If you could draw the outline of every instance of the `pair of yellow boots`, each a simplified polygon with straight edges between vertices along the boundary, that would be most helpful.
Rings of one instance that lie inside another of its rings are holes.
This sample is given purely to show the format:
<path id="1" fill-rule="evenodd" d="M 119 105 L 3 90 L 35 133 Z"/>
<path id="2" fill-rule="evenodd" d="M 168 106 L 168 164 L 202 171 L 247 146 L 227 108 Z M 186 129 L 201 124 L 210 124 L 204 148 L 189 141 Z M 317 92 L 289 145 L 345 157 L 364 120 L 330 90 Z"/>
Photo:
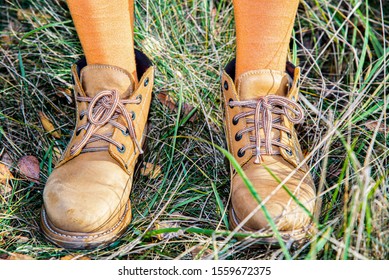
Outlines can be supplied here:
<path id="1" fill-rule="evenodd" d="M 141 77 L 135 86 L 132 76 L 121 68 L 109 65 L 87 65 L 85 60 L 81 60 L 72 67 L 75 86 L 75 96 L 77 112 L 76 129 L 64 154 L 49 178 L 44 190 L 41 224 L 44 233 L 49 240 L 60 246 L 71 249 L 87 249 L 106 245 L 121 236 L 131 220 L 130 195 L 135 164 L 142 151 L 154 79 L 154 69 L 150 61 L 143 53 L 136 51 L 137 76 Z M 235 62 L 231 61 L 224 71 L 222 81 L 225 108 L 225 129 L 229 151 L 240 168 L 234 168 L 231 164 L 231 202 L 229 216 L 231 226 L 245 231 L 268 233 L 268 237 L 261 241 L 276 242 L 274 231 L 269 224 L 269 217 L 273 222 L 283 239 L 301 240 L 311 231 L 311 218 L 315 203 L 314 186 L 307 167 L 304 162 L 293 124 L 303 121 L 304 113 L 297 103 L 298 91 L 299 69 L 288 63 L 284 72 L 268 70 L 250 71 L 241 75 L 235 86 Z M 244 184 L 243 175 L 251 181 L 251 187 Z"/>

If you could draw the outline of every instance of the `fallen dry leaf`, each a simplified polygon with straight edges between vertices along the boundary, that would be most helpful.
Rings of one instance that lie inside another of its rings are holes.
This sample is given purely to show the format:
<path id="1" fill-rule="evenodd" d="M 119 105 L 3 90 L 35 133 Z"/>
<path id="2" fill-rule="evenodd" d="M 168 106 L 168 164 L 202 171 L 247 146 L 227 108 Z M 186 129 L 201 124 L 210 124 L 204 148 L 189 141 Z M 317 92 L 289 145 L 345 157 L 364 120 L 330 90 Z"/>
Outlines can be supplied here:
<path id="1" fill-rule="evenodd" d="M 60 260 L 92 260 L 88 257 L 83 255 L 75 255 L 71 254 L 60 258 Z"/>
<path id="2" fill-rule="evenodd" d="M 154 229 L 158 230 L 160 229 L 179 228 L 180 226 L 178 221 L 177 220 L 169 221 L 170 220 L 165 221 L 161 221 L 157 220 L 154 224 Z M 177 230 L 179 231 L 171 232 L 167 232 L 161 233 L 156 236 L 158 240 L 165 240 L 178 237 L 184 234 L 182 230 Z M 172 216 L 181 216 L 181 214 L 177 212 L 175 212 L 170 215 Z"/>
<path id="3" fill-rule="evenodd" d="M 14 177 L 10 171 L 10 169 L 9 169 L 12 165 L 12 160 L 7 152 L 4 152 L 2 156 L 0 161 L 0 195 L 2 196 L 6 196 L 11 193 L 12 193 L 12 188 L 7 180 L 14 179 Z"/>
<path id="4" fill-rule="evenodd" d="M 6 242 L 9 243 L 13 243 L 22 244 L 27 243 L 30 239 L 30 238 L 25 236 L 19 235 L 14 236 L 12 235 L 8 232 L 2 232 L 4 233 L 0 233 L 0 244 L 3 243 L 5 244 Z M 8 257 L 8 256 L 9 255 L 5 256 Z"/>
<path id="5" fill-rule="evenodd" d="M 7 165 L 4 164 L 0 162 L 0 184 L 4 184 L 8 181 L 6 180 L 12 179 L 14 178 Z"/>
<path id="6" fill-rule="evenodd" d="M 173 221 L 161 221 L 157 220 L 154 225 L 154 227 L 156 230 L 172 228 L 178 228 L 179 226 L 177 222 Z M 177 232 L 169 232 L 157 234 L 156 237 L 159 240 L 165 240 L 178 237 L 182 235 L 183 234 L 182 230 L 178 230 Z"/>
<path id="7" fill-rule="evenodd" d="M 7 152 L 4 152 L 2 156 L 0 161 L 9 167 L 11 166 L 13 162 L 11 158 Z"/>
<path id="8" fill-rule="evenodd" d="M 6 183 L 4 184 L 0 182 L 0 196 L 4 197 L 11 193 L 12 193 L 12 187 L 8 184 Z"/>
<path id="9" fill-rule="evenodd" d="M 375 131 L 376 127 L 377 128 L 379 121 L 370 121 L 364 124 L 366 128 L 370 131 Z M 378 132 L 383 132 L 381 133 L 388 132 L 389 132 L 389 127 L 385 125 L 385 122 L 383 121 L 382 120 L 378 128 Z"/>
<path id="10" fill-rule="evenodd" d="M 14 34 L 18 32 L 19 26 L 12 21 L 9 21 L 8 25 L 1 31 L 0 32 L 0 42 L 3 49 L 7 49 L 12 45 L 18 42 L 18 40 Z"/>
<path id="11" fill-rule="evenodd" d="M 157 98 L 161 103 L 172 111 L 177 112 L 178 106 L 176 102 L 174 100 L 168 93 L 164 92 L 161 92 L 157 94 Z M 182 105 L 182 109 L 183 115 L 184 117 L 188 115 L 194 108 L 195 107 L 187 103 L 183 103 Z M 191 122 L 195 122 L 193 121 L 197 120 L 197 113 L 194 113 L 189 120 Z"/>
<path id="12" fill-rule="evenodd" d="M 39 12 L 32 9 L 18 9 L 17 12 L 17 19 L 20 21 L 29 20 L 33 20 L 34 23 L 36 23 L 36 21 L 32 19 L 34 19 L 39 20 L 41 24 L 48 24 L 51 18 L 52 18 L 51 15 Z"/>
<path id="13" fill-rule="evenodd" d="M 183 108 L 182 108 L 184 116 L 190 115 L 189 114 L 194 108 L 195 107 L 187 103 L 183 103 Z M 196 112 L 190 117 L 189 121 L 193 123 L 198 118 L 197 116 L 197 112 Z"/>
<path id="14" fill-rule="evenodd" d="M 8 234 L 9 236 L 9 232 L 5 231 L 1 232 L 0 233 L 0 248 L 4 248 L 5 247 L 1 247 L 5 244 Z M 0 259 L 5 259 L 9 256 L 7 255 L 0 254 Z M 1 184 L 0 186 L 1 188 Z"/>
<path id="15" fill-rule="evenodd" d="M 55 131 L 55 127 L 54 126 L 48 117 L 42 112 L 38 112 L 39 117 L 46 132 L 48 132 L 54 137 L 58 139 L 61 137 L 59 132 Z"/>
<path id="16" fill-rule="evenodd" d="M 26 243 L 30 240 L 29 237 L 18 235 L 20 236 L 15 236 L 11 239 L 14 239 L 16 242 L 17 243 L 21 244 Z"/>
<path id="17" fill-rule="evenodd" d="M 169 95 L 165 92 L 160 92 L 159 94 L 158 92 L 157 98 L 163 105 L 167 107 L 172 111 L 176 111 L 177 107 L 176 103 L 175 102 L 171 97 L 170 95 Z"/>
<path id="18" fill-rule="evenodd" d="M 30 256 L 26 255 L 17 253 L 12 253 L 5 259 L 10 260 L 33 260 L 35 259 Z"/>
<path id="19" fill-rule="evenodd" d="M 7 48 L 13 44 L 13 42 L 12 37 L 8 34 L 3 34 L 1 36 L 0 34 L 0 39 L 1 45 L 4 47 L 2 48 Z"/>
<path id="20" fill-rule="evenodd" d="M 24 156 L 20 158 L 17 165 L 19 170 L 21 174 L 29 180 L 36 183 L 39 183 L 40 177 L 39 179 L 40 168 L 38 159 L 34 156 L 28 155 L 30 156 Z"/>
<path id="21" fill-rule="evenodd" d="M 213 254 L 213 251 L 210 249 L 200 245 L 198 246 L 197 246 L 191 251 L 193 260 L 194 259 L 205 259 Z"/>
<path id="22" fill-rule="evenodd" d="M 158 177 L 161 173 L 161 166 L 152 164 L 153 163 L 145 162 L 144 161 L 141 171 L 141 175 L 144 176 L 148 176 L 152 179 L 154 179 Z"/>

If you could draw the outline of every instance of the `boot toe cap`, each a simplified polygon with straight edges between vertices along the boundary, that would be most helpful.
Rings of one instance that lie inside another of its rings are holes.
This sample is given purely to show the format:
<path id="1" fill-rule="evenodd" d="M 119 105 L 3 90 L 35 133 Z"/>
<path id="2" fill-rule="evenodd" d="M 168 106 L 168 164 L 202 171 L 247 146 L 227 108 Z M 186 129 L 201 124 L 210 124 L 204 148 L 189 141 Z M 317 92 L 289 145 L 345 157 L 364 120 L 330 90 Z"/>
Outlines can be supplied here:
<path id="1" fill-rule="evenodd" d="M 315 195 L 313 189 L 310 184 L 299 176 L 293 176 L 285 185 L 298 200 L 299 204 L 292 198 L 284 188 L 278 186 L 278 182 L 271 177 L 269 179 L 269 174 L 266 172 L 257 172 L 256 176 L 249 177 L 253 185 L 261 200 L 264 204 L 269 215 L 276 225 L 279 231 L 295 231 L 300 230 L 309 225 L 311 219 L 308 212 L 313 213 Z M 254 211 L 252 216 L 242 228 L 252 231 L 256 231 L 270 228 L 262 208 L 255 212 L 255 209 L 258 208 L 258 203 L 239 176 L 235 176 L 232 183 L 232 204 L 234 215 L 236 222 L 240 222 L 248 216 Z M 286 177 L 281 174 L 275 174 L 282 180 Z"/>
<path id="2" fill-rule="evenodd" d="M 113 162 L 89 162 L 87 168 L 84 167 L 80 172 L 74 164 L 67 166 L 66 164 L 55 170 L 48 180 L 45 188 L 43 197 L 45 210 L 50 221 L 54 226 L 64 231 L 86 233 L 102 231 L 113 226 L 124 211 L 127 204 L 129 193 L 126 187 L 130 178 L 121 170 L 112 172 Z"/>

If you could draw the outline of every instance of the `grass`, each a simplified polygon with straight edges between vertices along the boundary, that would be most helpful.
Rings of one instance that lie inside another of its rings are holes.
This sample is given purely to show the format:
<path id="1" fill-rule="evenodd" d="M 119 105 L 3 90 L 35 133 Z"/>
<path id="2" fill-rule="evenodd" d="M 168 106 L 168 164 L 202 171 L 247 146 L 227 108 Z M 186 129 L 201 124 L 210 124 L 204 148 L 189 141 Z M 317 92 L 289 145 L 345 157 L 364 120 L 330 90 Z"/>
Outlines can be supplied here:
<path id="1" fill-rule="evenodd" d="M 197 258 L 222 259 L 389 259 L 389 233 L 388 130 L 387 122 L 389 74 L 389 9 L 383 0 L 360 1 L 308 0 L 300 3 L 291 44 L 291 60 L 302 67 L 300 103 L 306 110 L 306 122 L 298 127 L 300 139 L 316 185 L 322 211 L 316 214 L 318 233 L 307 243 L 297 247 L 286 244 L 281 249 L 265 247 L 251 248 L 252 239 L 239 239 L 228 230 L 229 174 L 221 147 L 225 147 L 220 86 L 220 74 L 227 62 L 234 57 L 235 37 L 232 1 L 223 0 L 205 1 L 145 1 L 136 2 L 135 40 L 137 47 L 151 57 L 157 69 L 154 95 L 166 91 L 182 107 L 184 103 L 193 105 L 197 116 L 194 123 L 180 113 L 173 113 L 155 98 L 152 103 L 147 151 L 143 160 L 161 166 L 163 175 L 154 179 L 141 175 L 137 168 L 132 196 L 134 219 L 123 238 L 104 249 L 76 253 L 95 259 L 190 259 Z M 21 253 L 40 259 L 57 259 L 69 254 L 67 250 L 55 247 L 45 240 L 39 230 L 39 214 L 44 184 L 59 155 L 66 147 L 74 127 L 73 101 L 60 93 L 71 88 L 70 66 L 83 53 L 64 0 L 8 0 L 0 3 L 0 157 L 7 152 L 14 163 L 23 155 L 35 155 L 41 163 L 41 184 L 33 183 L 19 178 L 16 164 L 11 169 L 16 178 L 5 182 L 0 187 L 11 187 L 12 191 L 6 194 L 0 192 L 0 254 Z M 39 120 L 38 111 L 44 112 L 63 136 L 57 140 L 44 130 Z"/>

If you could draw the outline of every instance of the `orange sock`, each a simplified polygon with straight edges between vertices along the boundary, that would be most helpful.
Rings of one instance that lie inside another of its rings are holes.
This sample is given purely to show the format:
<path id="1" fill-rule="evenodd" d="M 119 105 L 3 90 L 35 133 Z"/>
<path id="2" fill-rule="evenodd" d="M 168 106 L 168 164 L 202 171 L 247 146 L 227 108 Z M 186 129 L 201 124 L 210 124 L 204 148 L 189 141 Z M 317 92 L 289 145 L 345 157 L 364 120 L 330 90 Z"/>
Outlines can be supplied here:
<path id="1" fill-rule="evenodd" d="M 68 5 L 76 28 L 77 33 L 81 42 L 88 64 L 107 64 L 117 66 L 126 70 L 132 74 L 135 82 L 137 81 L 133 35 L 134 5 L 133 0 L 67 0 Z"/>
<path id="2" fill-rule="evenodd" d="M 297 0 L 234 0 L 234 10 L 236 26 L 236 43 L 237 47 L 236 54 L 236 80 L 245 72 L 252 70 L 263 69 L 268 69 L 281 71 L 285 71 L 285 67 L 290 39 L 299 1 Z"/>

